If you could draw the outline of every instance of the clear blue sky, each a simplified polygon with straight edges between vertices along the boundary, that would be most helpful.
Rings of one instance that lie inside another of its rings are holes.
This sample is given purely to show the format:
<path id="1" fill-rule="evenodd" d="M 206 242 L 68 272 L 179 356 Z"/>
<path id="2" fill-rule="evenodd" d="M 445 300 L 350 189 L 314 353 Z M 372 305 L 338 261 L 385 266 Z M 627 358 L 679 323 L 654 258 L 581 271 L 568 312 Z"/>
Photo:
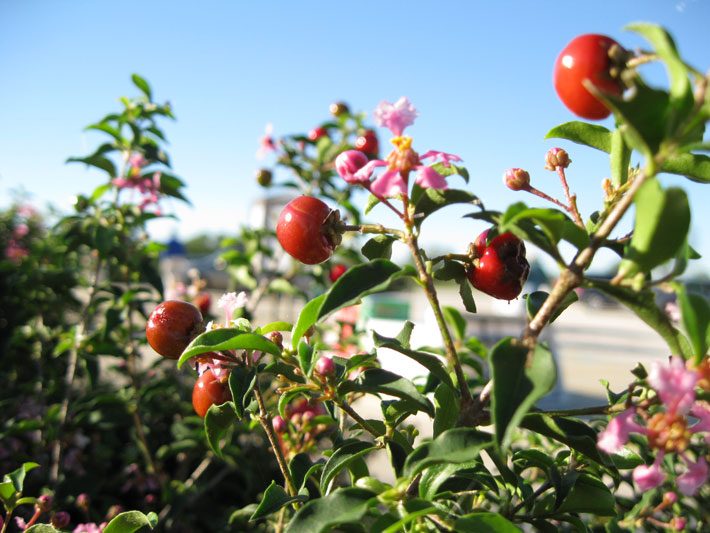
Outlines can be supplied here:
<path id="1" fill-rule="evenodd" d="M 556 196 L 560 192 L 554 175 L 543 170 L 544 152 L 556 144 L 569 148 L 573 162 L 568 176 L 585 215 L 601 203 L 600 181 L 609 173 L 602 153 L 544 140 L 545 133 L 554 125 L 575 118 L 558 102 L 551 83 L 552 63 L 563 46 L 578 33 L 606 33 L 630 48 L 644 45 L 640 38 L 622 30 L 627 23 L 640 20 L 661 23 L 672 31 L 685 58 L 704 71 L 710 67 L 707 27 L 710 16 L 709 0 L 668 0 L 577 2 L 566 1 L 356 2 L 259 2 L 75 1 L 0 0 L 0 205 L 9 203 L 12 189 L 24 188 L 38 205 L 50 203 L 67 210 L 73 194 L 91 190 L 103 177 L 78 165 L 64 165 L 67 156 L 87 154 L 99 139 L 82 128 L 116 108 L 119 95 L 134 94 L 129 75 L 134 71 L 149 79 L 159 100 L 170 99 L 179 121 L 166 125 L 175 172 L 186 180 L 193 207 L 169 206 L 183 222 L 158 224 L 153 233 L 159 238 L 177 230 L 183 237 L 205 230 L 229 232 L 245 221 L 250 202 L 264 194 L 253 180 L 257 142 L 266 122 L 273 122 L 276 134 L 306 131 L 327 116 L 329 102 L 347 100 L 354 109 L 371 112 L 378 102 L 408 95 L 421 114 L 410 131 L 419 152 L 433 148 L 462 155 L 472 175 L 468 188 L 496 209 L 518 199 L 535 204 L 537 199 L 506 190 L 500 181 L 503 170 L 514 165 L 529 169 L 537 186 Z M 460 252 L 482 227 L 476 223 L 456 218 L 463 211 L 433 220 L 423 241 Z M 695 212 L 691 241 L 706 257 L 710 257 L 710 232 L 704 231 L 710 189 L 677 177 L 667 177 L 665 183 L 679 183 L 689 192 Z M 662 81 L 662 70 L 651 72 Z"/>

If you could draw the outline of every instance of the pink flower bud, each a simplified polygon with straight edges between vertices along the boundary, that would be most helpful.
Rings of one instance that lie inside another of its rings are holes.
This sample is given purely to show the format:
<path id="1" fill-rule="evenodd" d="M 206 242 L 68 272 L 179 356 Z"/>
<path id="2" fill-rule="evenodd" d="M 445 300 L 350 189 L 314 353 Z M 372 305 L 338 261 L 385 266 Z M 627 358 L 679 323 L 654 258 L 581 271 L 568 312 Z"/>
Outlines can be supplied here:
<path id="1" fill-rule="evenodd" d="M 554 171 L 559 167 L 564 169 L 568 167 L 571 162 L 568 153 L 564 150 L 560 148 L 551 148 L 547 153 L 545 159 L 546 163 L 545 168 L 549 170 Z"/>
<path id="2" fill-rule="evenodd" d="M 281 416 L 277 415 L 272 419 L 274 431 L 277 433 L 281 433 L 285 432 L 287 428 L 287 424 L 286 422 Z"/>
<path id="3" fill-rule="evenodd" d="M 675 503 L 678 500 L 676 492 L 669 491 L 663 494 L 663 503 L 667 505 L 671 505 Z"/>
<path id="4" fill-rule="evenodd" d="M 315 367 L 315 371 L 322 376 L 330 376 L 334 374 L 335 370 L 335 365 L 332 359 L 328 357 L 322 356 L 316 363 Z"/>
<path id="5" fill-rule="evenodd" d="M 51 525 L 55 528 L 60 530 L 66 528 L 69 524 L 71 520 L 69 513 L 64 511 L 60 511 L 53 514 L 50 520 Z"/>
<path id="6" fill-rule="evenodd" d="M 677 531 L 681 531 L 685 529 L 687 522 L 685 518 L 681 517 L 673 517 L 673 518 L 670 523 L 670 526 L 672 530 Z"/>
<path id="7" fill-rule="evenodd" d="M 85 493 L 81 493 L 77 496 L 76 500 L 76 504 L 78 508 L 79 507 L 85 510 L 89 508 L 90 499 L 89 495 Z"/>
<path id="8" fill-rule="evenodd" d="M 49 495 L 42 495 L 37 498 L 35 505 L 42 513 L 47 512 L 51 509 L 53 498 Z"/>
<path id="9" fill-rule="evenodd" d="M 365 166 L 368 162 L 368 158 L 363 152 L 356 150 L 350 150 L 343 152 L 336 157 L 335 166 L 338 173 L 347 183 L 358 183 L 362 181 L 355 177 L 356 172 Z"/>
<path id="10" fill-rule="evenodd" d="M 530 175 L 526 170 L 519 168 L 511 168 L 506 171 L 503 176 L 503 182 L 508 188 L 514 191 L 527 190 L 530 185 Z"/>

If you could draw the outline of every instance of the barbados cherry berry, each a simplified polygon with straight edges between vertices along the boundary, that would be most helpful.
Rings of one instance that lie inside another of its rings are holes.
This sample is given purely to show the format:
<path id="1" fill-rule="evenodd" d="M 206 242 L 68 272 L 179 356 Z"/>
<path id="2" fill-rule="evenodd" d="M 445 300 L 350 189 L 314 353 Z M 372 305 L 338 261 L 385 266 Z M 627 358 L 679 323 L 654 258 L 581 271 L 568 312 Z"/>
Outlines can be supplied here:
<path id="1" fill-rule="evenodd" d="M 487 244 L 488 229 L 480 234 L 472 246 L 471 255 L 476 258 L 467 270 L 467 275 L 469 280 L 475 288 L 498 299 L 509 300 L 515 299 L 521 292 L 529 273 L 530 267 L 525 257 L 525 246 L 522 240 L 510 233 L 504 233 L 495 237 Z"/>
<path id="2" fill-rule="evenodd" d="M 318 128 L 314 128 L 309 132 L 308 137 L 310 141 L 315 142 L 319 140 L 321 138 L 328 135 L 327 131 L 325 128 L 321 127 L 316 127 Z"/>
<path id="3" fill-rule="evenodd" d="M 187 302 L 175 300 L 168 300 L 158 305 L 151 314 L 146 325 L 146 335 L 148 343 L 158 353 L 164 357 L 172 359 L 178 359 L 191 340 L 199 333 L 202 327 L 203 318 L 197 307 Z"/>
<path id="4" fill-rule="evenodd" d="M 377 136 L 373 130 L 367 130 L 355 140 L 355 148 L 369 156 L 377 157 L 379 151 L 379 144 Z"/>
<path id="5" fill-rule="evenodd" d="M 336 264 L 330 269 L 329 276 L 330 281 L 333 282 L 337 281 L 347 270 L 347 266 L 340 264 Z"/>
<path id="6" fill-rule="evenodd" d="M 204 417 L 207 412 L 212 405 L 220 405 L 230 400 L 231 396 L 227 382 L 228 376 L 224 371 L 217 377 L 211 369 L 207 369 L 197 380 L 194 386 L 192 396 L 192 401 L 194 410 L 200 417 Z"/>
<path id="7" fill-rule="evenodd" d="M 256 172 L 256 179 L 259 185 L 263 187 L 269 187 L 271 184 L 273 176 L 271 171 L 267 169 L 261 169 Z"/>
<path id="8" fill-rule="evenodd" d="M 203 316 L 208 314 L 210 310 L 211 304 L 211 298 L 209 293 L 205 292 L 200 292 L 193 298 L 193 302 L 198 308 Z"/>
<path id="9" fill-rule="evenodd" d="M 340 243 L 341 237 L 337 229 L 339 222 L 339 212 L 332 210 L 323 202 L 316 198 L 308 196 L 300 196 L 285 206 L 278 219 L 276 230 L 278 241 L 286 252 L 296 259 L 305 264 L 318 264 L 330 258 L 336 246 Z"/>
<path id="10" fill-rule="evenodd" d="M 287 423 L 279 414 L 272 419 L 274 431 L 277 433 L 281 433 L 285 432 L 287 428 Z"/>
<path id="11" fill-rule="evenodd" d="M 589 92 L 584 85 L 585 80 L 604 93 L 620 96 L 623 91 L 623 86 L 618 76 L 618 67 L 610 57 L 609 50 L 616 45 L 616 50 L 623 52 L 617 42 L 607 36 L 595 34 L 585 34 L 575 38 L 562 50 L 555 63 L 553 77 L 554 85 L 560 99 L 570 111 L 583 118 L 590 119 L 604 119 L 611 113 L 606 105 Z"/>
<path id="12" fill-rule="evenodd" d="M 327 357 L 323 356 L 316 362 L 314 370 L 318 374 L 325 377 L 334 375 L 335 370 L 335 365 L 332 358 Z"/>

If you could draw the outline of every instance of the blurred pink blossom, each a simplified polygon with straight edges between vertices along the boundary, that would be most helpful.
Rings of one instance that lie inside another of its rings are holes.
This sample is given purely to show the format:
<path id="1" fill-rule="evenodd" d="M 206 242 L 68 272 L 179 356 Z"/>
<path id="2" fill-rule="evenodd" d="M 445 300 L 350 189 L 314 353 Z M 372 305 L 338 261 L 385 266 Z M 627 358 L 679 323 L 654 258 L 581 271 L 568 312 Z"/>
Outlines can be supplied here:
<path id="1" fill-rule="evenodd" d="M 264 136 L 261 137 L 259 141 L 259 148 L 256 153 L 257 159 L 262 159 L 266 157 L 270 152 L 276 151 L 276 147 L 275 142 L 273 136 L 273 127 L 272 123 L 267 123 L 265 130 Z"/>
<path id="2" fill-rule="evenodd" d="M 374 115 L 377 125 L 388 128 L 396 136 L 400 136 L 407 127 L 413 124 L 418 115 L 417 111 L 407 97 L 402 96 L 393 104 L 383 100 L 374 111 Z"/>
<path id="3" fill-rule="evenodd" d="M 665 479 L 665 474 L 661 468 L 661 462 L 664 455 L 663 451 L 659 451 L 655 459 L 653 464 L 649 466 L 645 465 L 638 465 L 633 471 L 632 476 L 635 483 L 641 491 L 648 491 L 661 485 Z"/>
<path id="4" fill-rule="evenodd" d="M 692 496 L 697 492 L 699 488 L 705 484 L 708 478 L 708 465 L 704 457 L 700 457 L 695 463 L 683 457 L 687 466 L 687 471 L 676 479 L 679 491 L 688 496 Z"/>
<path id="5" fill-rule="evenodd" d="M 697 373 L 691 369 L 687 369 L 684 361 L 679 357 L 672 357 L 668 366 L 657 363 L 653 364 L 648 376 L 648 382 L 656 391 L 669 412 L 683 414 L 689 411 L 695 399 L 695 393 L 694 389 L 698 379 Z"/>

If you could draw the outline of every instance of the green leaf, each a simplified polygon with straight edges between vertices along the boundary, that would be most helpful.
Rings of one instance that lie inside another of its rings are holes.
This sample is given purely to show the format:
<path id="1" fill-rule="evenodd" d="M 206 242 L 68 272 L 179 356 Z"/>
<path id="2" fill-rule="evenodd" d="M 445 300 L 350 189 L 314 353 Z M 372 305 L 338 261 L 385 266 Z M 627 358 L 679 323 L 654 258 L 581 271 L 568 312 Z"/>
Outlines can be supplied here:
<path id="1" fill-rule="evenodd" d="M 391 258 L 392 248 L 392 244 L 396 239 L 389 235 L 376 235 L 376 236 L 368 240 L 360 250 L 367 259 L 372 260 L 380 258 L 389 259 Z"/>
<path id="2" fill-rule="evenodd" d="M 330 484 L 340 472 L 354 461 L 374 450 L 378 448 L 371 443 L 357 440 L 348 440 L 335 450 L 324 466 L 321 476 L 320 483 L 321 490 L 325 491 L 326 494 L 330 493 Z"/>
<path id="3" fill-rule="evenodd" d="M 48 524 L 36 524 L 24 530 L 25 533 L 61 533 L 60 530 L 55 529 L 52 525 Z"/>
<path id="4" fill-rule="evenodd" d="M 529 219 L 539 226 L 551 242 L 556 245 L 562 239 L 566 240 L 580 249 L 586 247 L 589 243 L 589 236 L 583 229 L 578 226 L 564 213 L 556 209 L 550 208 L 527 208 L 525 209 L 517 209 L 513 212 L 506 212 L 500 229 L 501 233 L 509 230 L 508 226 L 516 225 L 522 220 Z"/>
<path id="5" fill-rule="evenodd" d="M 156 514 L 152 512 L 146 515 L 139 511 L 128 511 L 119 514 L 111 520 L 104 530 L 104 533 L 132 533 L 146 526 L 152 529 L 158 524 L 158 518 Z"/>
<path id="6" fill-rule="evenodd" d="M 105 171 L 109 176 L 112 179 L 117 176 L 117 172 L 115 166 L 111 160 L 104 156 L 95 154 L 83 158 L 75 157 L 68 158 L 66 162 L 79 162 Z"/>
<path id="7" fill-rule="evenodd" d="M 333 530 L 336 526 L 360 522 L 370 507 L 376 505 L 376 499 L 374 493 L 364 489 L 352 487 L 337 490 L 325 497 L 309 501 L 296 513 L 286 529 L 286 533 L 319 533 Z"/>
<path id="8" fill-rule="evenodd" d="M 237 366 L 233 368 L 230 374 L 228 382 L 234 405 L 235 412 L 239 418 L 243 418 L 246 408 L 251 401 L 251 396 L 257 381 L 256 369 L 252 367 Z"/>
<path id="9" fill-rule="evenodd" d="M 378 197 L 372 194 L 370 194 L 367 199 L 366 204 L 364 208 L 364 213 L 365 215 L 369 213 L 374 207 L 380 203 L 380 201 Z"/>
<path id="10" fill-rule="evenodd" d="M 285 420 L 288 418 L 286 414 L 286 409 L 290 402 L 295 398 L 299 396 L 310 398 L 307 393 L 312 390 L 309 386 L 298 386 L 291 388 L 283 393 L 279 396 L 278 407 L 278 411 L 280 416 Z"/>
<path id="11" fill-rule="evenodd" d="M 318 320 L 323 319 L 331 313 L 344 307 L 358 303 L 365 296 L 386 290 L 393 281 L 401 276 L 409 274 L 409 270 L 401 269 L 395 264 L 385 259 L 377 259 L 367 263 L 361 264 L 350 268 L 332 285 L 329 291 L 325 294 L 325 298 L 318 312 Z"/>
<path id="12" fill-rule="evenodd" d="M 460 407 L 458 398 L 452 387 L 444 383 L 440 383 L 437 387 L 434 394 L 435 404 L 435 415 L 433 425 L 433 434 L 436 438 L 445 431 L 453 428 L 458 420 Z"/>
<path id="13" fill-rule="evenodd" d="M 685 153 L 686 154 L 671 155 L 664 161 L 661 167 L 661 171 L 680 175 L 684 176 L 693 181 L 701 183 L 710 183 L 710 157 L 701 154 Z"/>
<path id="14" fill-rule="evenodd" d="M 149 100 L 152 100 L 152 92 L 150 87 L 147 81 L 139 75 L 134 73 L 132 76 L 132 80 L 135 85 L 144 93 Z"/>
<path id="15" fill-rule="evenodd" d="M 0 498 L 7 509 L 15 506 L 13 504 L 16 491 L 12 482 L 10 481 L 3 481 L 0 485 Z"/>
<path id="16" fill-rule="evenodd" d="M 513 432 L 524 416 L 536 402 L 549 392 L 554 387 L 556 380 L 556 368 L 551 352 L 544 346 L 538 343 L 532 353 L 515 339 L 507 338 L 495 345 L 490 355 L 493 386 L 491 401 L 492 420 L 495 426 L 495 439 L 499 446 L 506 449 L 512 440 Z"/>
<path id="17" fill-rule="evenodd" d="M 461 427 L 445 431 L 434 439 L 419 446 L 410 454 L 405 463 L 404 472 L 406 476 L 413 477 L 427 467 L 441 463 L 454 464 L 469 462 L 475 460 L 478 456 L 480 451 L 491 444 L 490 435 L 468 428 Z"/>
<path id="18" fill-rule="evenodd" d="M 467 279 L 463 279 L 458 281 L 459 287 L 459 294 L 465 309 L 472 314 L 477 312 L 475 301 L 472 292 L 471 287 Z"/>
<path id="19" fill-rule="evenodd" d="M 439 357 L 433 354 L 421 351 L 409 349 L 402 346 L 398 340 L 382 336 L 373 331 L 373 337 L 376 347 L 381 348 L 388 348 L 396 351 L 414 360 L 426 368 L 440 380 L 448 386 L 452 388 L 454 387 L 453 383 L 443 363 Z"/>
<path id="20" fill-rule="evenodd" d="M 419 488 L 419 496 L 424 499 L 429 501 L 434 500 L 439 491 L 439 488 L 453 476 L 457 472 L 463 470 L 471 469 L 477 466 L 478 462 L 472 462 L 453 464 L 444 464 L 433 465 L 425 469 L 420 479 Z"/>
<path id="21" fill-rule="evenodd" d="M 678 302 L 681 312 L 682 322 L 693 349 L 696 363 L 700 363 L 703 357 L 707 354 L 710 343 L 710 305 L 707 299 L 701 295 L 687 292 L 686 287 L 679 283 L 673 283 L 678 298 Z"/>
<path id="22" fill-rule="evenodd" d="M 548 292 L 542 291 L 535 291 L 527 296 L 526 301 L 526 309 L 529 320 L 535 316 L 549 296 Z M 551 324 L 568 307 L 579 299 L 576 293 L 573 291 L 566 295 L 553 313 L 549 321 Z"/>
<path id="23" fill-rule="evenodd" d="M 256 350 L 269 353 L 275 356 L 281 356 L 281 350 L 278 346 L 261 335 L 253 333 L 249 333 L 239 329 L 233 328 L 222 328 L 203 333 L 194 339 L 186 348 L 178 361 L 178 368 L 194 356 L 209 352 L 218 352 L 224 350 Z"/>
<path id="24" fill-rule="evenodd" d="M 611 136 L 611 152 L 610 156 L 611 178 L 613 185 L 617 188 L 624 184 L 628 181 L 628 174 L 632 151 L 626 143 L 621 130 L 615 129 Z"/>
<path id="25" fill-rule="evenodd" d="M 379 368 L 371 368 L 360 374 L 355 380 L 342 382 L 338 388 L 340 394 L 351 392 L 356 392 L 378 394 L 386 394 L 410 401 L 414 405 L 431 416 L 434 416 L 434 411 L 431 402 L 422 394 L 417 389 L 411 381 L 393 373 Z"/>
<path id="26" fill-rule="evenodd" d="M 265 325 L 258 329 L 258 333 L 265 334 L 270 333 L 276 331 L 291 331 L 293 328 L 293 324 L 283 321 L 276 321 Z"/>
<path id="27" fill-rule="evenodd" d="M 395 338 L 402 346 L 406 348 L 410 348 L 410 342 L 411 336 L 414 326 L 412 322 L 407 320 L 404 324 L 401 331 Z"/>
<path id="28" fill-rule="evenodd" d="M 455 521 L 454 530 L 461 533 L 519 533 L 521 530 L 511 522 L 499 514 L 491 512 L 481 512 L 463 516 Z"/>
<path id="29" fill-rule="evenodd" d="M 431 188 L 427 188 L 416 203 L 415 210 L 415 225 L 420 226 L 425 218 L 440 209 L 448 205 L 455 204 L 465 204 L 480 205 L 480 200 L 476 196 L 464 190 L 450 189 L 439 190 Z"/>
<path id="30" fill-rule="evenodd" d="M 24 482 L 27 473 L 35 468 L 39 467 L 39 464 L 34 462 L 25 462 L 17 469 L 5 475 L 3 479 L 4 482 L 10 482 L 16 492 L 23 492 Z"/>
<path id="31" fill-rule="evenodd" d="M 466 321 L 461 314 L 456 308 L 449 306 L 443 306 L 442 309 L 445 321 L 453 328 L 455 336 L 457 340 L 463 340 L 465 337 L 466 325 Z"/>
<path id="32" fill-rule="evenodd" d="M 286 505 L 296 501 L 304 501 L 306 497 L 300 496 L 290 497 L 286 490 L 272 481 L 265 491 L 261 500 L 256 509 L 251 516 L 249 520 L 254 521 L 269 515 L 277 511 Z"/>
<path id="33" fill-rule="evenodd" d="M 302 308 L 292 334 L 292 348 L 296 349 L 300 340 L 310 327 L 314 325 L 318 318 L 318 313 L 322 304 L 326 297 L 326 294 L 322 294 L 311 300 Z"/>
<path id="34" fill-rule="evenodd" d="M 612 133 L 606 128 L 601 126 L 579 121 L 572 121 L 557 126 L 553 128 L 546 134 L 545 138 L 557 138 L 564 139 L 609 153 L 611 151 Z"/>
<path id="35" fill-rule="evenodd" d="M 690 209 L 686 193 L 682 189 L 674 188 L 662 189 L 659 182 L 654 179 L 646 182 L 638 191 L 634 199 L 636 210 L 633 236 L 625 251 L 625 257 L 620 264 L 619 271 L 625 277 L 631 277 L 640 272 L 648 272 L 655 267 L 673 258 L 684 243 L 690 226 Z"/>
<path id="36" fill-rule="evenodd" d="M 304 341 L 301 341 L 298 346 L 298 356 L 299 366 L 305 377 L 309 378 L 314 367 L 316 351 L 311 345 Z"/>
<path id="37" fill-rule="evenodd" d="M 556 511 L 561 513 L 578 512 L 590 513 L 599 516 L 612 516 L 616 515 L 615 498 L 603 482 L 598 479 L 586 474 L 582 473 L 577 477 L 574 485 L 565 499 Z"/>
<path id="38" fill-rule="evenodd" d="M 225 404 L 219 405 L 212 405 L 208 410 L 204 419 L 205 436 L 210 447 L 218 457 L 222 457 L 222 450 L 220 442 L 232 427 L 237 420 L 235 407 L 233 402 L 226 402 Z"/>

